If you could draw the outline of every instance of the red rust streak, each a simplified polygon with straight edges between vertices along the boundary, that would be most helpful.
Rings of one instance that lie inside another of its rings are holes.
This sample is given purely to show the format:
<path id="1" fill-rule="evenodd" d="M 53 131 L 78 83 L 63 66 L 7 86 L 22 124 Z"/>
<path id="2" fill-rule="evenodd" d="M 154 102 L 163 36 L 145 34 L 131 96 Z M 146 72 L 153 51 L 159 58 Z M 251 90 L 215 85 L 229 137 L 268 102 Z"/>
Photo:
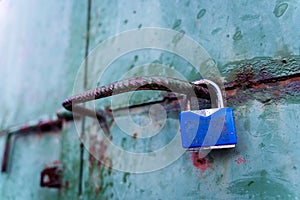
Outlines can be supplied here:
<path id="1" fill-rule="evenodd" d="M 249 88 L 253 88 L 258 90 L 262 90 L 270 88 L 283 88 L 287 87 L 289 83 L 297 81 L 300 81 L 300 77 L 294 77 L 284 80 L 279 80 L 275 82 L 276 86 L 274 86 L 274 83 L 256 83 L 248 84 L 247 87 Z M 236 93 L 241 90 L 242 90 L 241 88 L 237 86 L 233 87 L 229 87 L 230 83 L 226 83 L 225 86 L 226 94 L 227 98 L 230 98 L 236 96 Z M 279 95 L 279 92 L 277 91 L 273 91 L 275 92 L 274 95 L 277 96 Z"/>
<path id="2" fill-rule="evenodd" d="M 242 158 L 239 158 L 234 161 L 238 164 L 240 164 L 248 161 Z"/>
<path id="3" fill-rule="evenodd" d="M 138 135 L 139 134 L 135 132 L 132 136 L 133 139 L 136 139 Z"/>

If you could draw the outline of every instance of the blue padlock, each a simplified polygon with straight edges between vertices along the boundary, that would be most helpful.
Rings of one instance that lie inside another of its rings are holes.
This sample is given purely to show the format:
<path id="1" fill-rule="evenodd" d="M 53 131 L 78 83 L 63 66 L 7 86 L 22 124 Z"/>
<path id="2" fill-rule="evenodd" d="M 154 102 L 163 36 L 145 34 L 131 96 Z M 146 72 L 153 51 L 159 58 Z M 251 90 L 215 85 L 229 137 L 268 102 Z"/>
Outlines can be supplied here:
<path id="1" fill-rule="evenodd" d="M 211 81 L 206 79 L 203 79 L 192 83 L 197 84 L 205 84 L 217 94 L 217 108 L 198 110 L 190 110 L 181 112 L 179 116 L 180 122 L 180 126 L 182 142 L 182 146 L 188 150 L 207 149 L 214 149 L 233 148 L 237 143 L 236 131 L 234 121 L 234 115 L 232 109 L 224 106 L 222 94 L 220 89 L 218 85 Z"/>

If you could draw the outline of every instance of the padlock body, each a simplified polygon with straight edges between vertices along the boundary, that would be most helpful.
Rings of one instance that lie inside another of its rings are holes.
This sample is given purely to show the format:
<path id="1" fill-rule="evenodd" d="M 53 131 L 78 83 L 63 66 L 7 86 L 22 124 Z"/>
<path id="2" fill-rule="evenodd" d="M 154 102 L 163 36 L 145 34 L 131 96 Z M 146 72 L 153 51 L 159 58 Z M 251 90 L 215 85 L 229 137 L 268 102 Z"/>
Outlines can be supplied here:
<path id="1" fill-rule="evenodd" d="M 213 109 L 197 110 L 188 111 L 184 111 L 179 114 L 182 143 L 182 146 L 187 149 L 191 150 L 201 148 L 201 147 L 214 149 L 215 148 L 227 148 L 234 147 L 237 142 L 236 131 L 234 121 L 234 117 L 233 112 L 231 108 L 217 108 Z"/>

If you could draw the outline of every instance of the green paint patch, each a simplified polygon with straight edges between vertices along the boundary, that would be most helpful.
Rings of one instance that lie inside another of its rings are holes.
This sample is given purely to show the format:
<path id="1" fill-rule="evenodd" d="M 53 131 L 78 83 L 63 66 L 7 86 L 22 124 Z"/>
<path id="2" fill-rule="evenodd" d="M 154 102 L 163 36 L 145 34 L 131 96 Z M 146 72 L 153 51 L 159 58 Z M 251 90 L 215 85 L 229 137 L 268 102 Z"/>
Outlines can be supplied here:
<path id="1" fill-rule="evenodd" d="M 253 177 L 249 178 L 246 178 L 237 180 L 231 183 L 228 189 L 231 193 L 239 195 L 244 198 L 249 198 L 260 199 L 263 197 L 267 197 L 270 199 L 282 199 L 279 197 L 287 197 L 285 196 L 295 197 L 296 195 L 292 193 L 287 185 L 283 184 L 280 183 L 275 180 L 267 178 L 268 177 Z"/>
<path id="2" fill-rule="evenodd" d="M 288 7 L 288 4 L 286 3 L 279 3 L 281 4 L 277 4 L 275 7 L 273 12 L 276 17 L 281 17 L 286 11 Z"/>
<path id="3" fill-rule="evenodd" d="M 221 28 L 218 28 L 214 29 L 211 33 L 212 35 L 216 35 L 218 33 L 223 29 Z"/>
<path id="4" fill-rule="evenodd" d="M 264 149 L 265 146 L 267 146 L 263 143 L 261 143 L 258 145 L 260 149 Z"/>
<path id="5" fill-rule="evenodd" d="M 243 36 L 241 31 L 240 31 L 238 28 L 233 36 L 233 40 L 236 41 L 241 40 Z"/>
<path id="6" fill-rule="evenodd" d="M 197 20 L 198 19 L 202 18 L 205 14 L 206 13 L 206 9 L 202 9 L 198 12 L 197 16 Z"/>
<path id="7" fill-rule="evenodd" d="M 121 146 L 124 148 L 126 143 L 126 138 L 122 138 Z"/>
<path id="8" fill-rule="evenodd" d="M 261 177 L 266 177 L 268 173 L 267 172 L 266 170 L 262 170 L 260 173 Z"/>
<path id="9" fill-rule="evenodd" d="M 221 175 L 217 177 L 216 182 L 218 185 L 220 183 L 223 178 L 223 174 L 221 174 Z"/>
<path id="10" fill-rule="evenodd" d="M 254 182 L 255 181 L 250 181 L 247 185 L 248 187 L 252 185 Z"/>
<path id="11" fill-rule="evenodd" d="M 181 19 L 177 19 L 177 21 L 176 19 L 173 25 L 172 29 L 175 30 L 179 29 L 180 25 L 181 25 L 182 21 Z"/>
<path id="12" fill-rule="evenodd" d="M 134 68 L 134 64 L 131 64 L 129 68 L 129 69 L 133 69 Z"/>
<path id="13" fill-rule="evenodd" d="M 131 173 L 126 172 L 125 174 L 124 172 L 123 179 L 123 183 L 126 183 L 127 181 L 127 179 L 130 174 Z"/>

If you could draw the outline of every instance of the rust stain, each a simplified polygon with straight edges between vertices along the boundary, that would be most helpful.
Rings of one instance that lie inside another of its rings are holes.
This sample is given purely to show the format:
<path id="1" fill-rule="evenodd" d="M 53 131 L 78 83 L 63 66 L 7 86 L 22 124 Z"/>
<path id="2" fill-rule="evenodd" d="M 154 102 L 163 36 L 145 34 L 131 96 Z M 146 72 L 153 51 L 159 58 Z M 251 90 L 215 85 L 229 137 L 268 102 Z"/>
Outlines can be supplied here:
<path id="1" fill-rule="evenodd" d="M 62 186 L 62 168 L 59 164 L 58 166 L 54 165 L 55 166 L 47 167 L 42 170 L 40 178 L 40 186 L 42 187 L 57 188 L 61 188 Z"/>
<path id="2" fill-rule="evenodd" d="M 110 168 L 112 168 L 112 163 L 110 159 L 106 156 L 106 152 L 108 148 L 108 146 L 106 140 L 102 140 L 98 138 L 97 139 L 97 135 L 91 134 L 89 140 L 89 158 L 88 158 L 90 165 L 91 168 L 93 169 L 94 164 L 96 163 L 97 167 L 100 169 L 102 165 L 109 168 L 109 171 L 111 170 Z M 112 136 L 110 134 L 107 139 L 112 140 Z"/>
<path id="3" fill-rule="evenodd" d="M 97 194 L 103 190 L 102 184 L 98 185 L 97 181 L 95 182 L 98 178 L 102 176 L 102 168 L 103 166 L 107 166 L 105 153 L 107 149 L 107 146 L 104 141 L 99 140 L 99 138 L 97 138 L 97 135 L 90 135 L 89 142 L 89 155 L 88 162 L 89 160 L 90 181 L 91 181 L 95 188 L 95 193 Z"/>
<path id="4" fill-rule="evenodd" d="M 240 87 L 244 85 L 248 86 L 250 88 L 262 89 L 274 86 L 274 85 L 278 85 L 279 86 L 284 87 L 290 83 L 291 82 L 296 81 L 300 81 L 300 74 L 299 76 L 282 78 L 278 77 L 278 80 L 268 79 L 270 81 L 254 80 L 252 77 L 251 79 L 252 75 L 250 76 L 244 75 L 244 79 L 241 79 L 237 78 L 237 80 L 233 82 L 227 83 L 225 83 L 226 94 L 228 92 L 235 91 L 241 89 Z M 237 75 L 237 77 L 241 77 L 239 76 Z"/>
<path id="5" fill-rule="evenodd" d="M 253 98 L 259 100 L 260 98 L 262 102 L 265 103 L 269 102 L 271 98 L 274 99 L 278 99 L 285 98 L 290 95 L 297 95 L 300 91 L 300 74 L 294 74 L 290 76 L 280 77 L 275 78 L 270 77 L 267 73 L 264 74 L 262 79 L 255 79 L 253 72 L 250 70 L 245 70 L 241 72 L 238 72 L 234 81 L 228 82 L 224 84 L 226 96 L 226 99 L 230 101 L 235 101 L 234 103 L 241 102 L 239 103 L 244 103 L 248 100 Z M 132 106 L 129 109 L 133 109 L 136 108 L 154 104 L 159 104 L 163 106 L 167 112 L 176 111 L 181 111 L 182 109 L 180 102 L 183 100 L 173 95 L 168 93 L 163 99 L 159 101 L 149 102 Z M 200 101 L 198 98 L 199 102 L 192 101 L 191 103 L 195 103 L 202 106 L 209 106 L 210 101 Z M 122 115 L 122 111 L 128 109 L 127 107 L 123 108 L 118 108 L 113 111 L 119 115 Z M 268 97 L 264 97 L 261 93 L 268 94 Z M 194 108 L 194 105 L 190 106 Z"/>
<path id="6" fill-rule="evenodd" d="M 39 122 L 32 125 L 28 124 L 21 126 L 15 130 L 11 131 L 7 131 L 7 137 L 5 143 L 4 154 L 2 160 L 1 172 L 7 172 L 7 166 L 8 164 L 11 139 L 14 139 L 13 135 L 32 134 L 37 134 L 37 136 L 41 137 L 43 133 L 50 133 L 48 132 L 55 133 L 60 133 L 63 123 L 62 119 L 58 119 L 54 120 L 49 120 L 39 121 Z"/>
<path id="7" fill-rule="evenodd" d="M 256 92 L 263 91 L 267 92 L 276 98 L 277 97 L 286 96 L 284 95 L 289 94 L 293 95 L 293 93 L 295 93 L 300 92 L 300 77 L 293 77 L 288 79 L 282 80 L 278 80 L 274 82 L 270 82 L 262 83 L 252 82 L 252 84 L 247 84 L 247 88 L 252 90 L 252 92 Z M 225 84 L 226 94 L 227 99 L 233 99 L 237 98 L 238 94 L 238 93 L 243 91 L 243 88 L 239 87 L 226 87 L 227 84 Z"/>
<path id="8" fill-rule="evenodd" d="M 96 194 L 99 194 L 100 190 L 101 192 L 102 187 L 97 185 L 96 185 L 94 190 Z"/>
<path id="9" fill-rule="evenodd" d="M 50 163 L 47 164 L 46 162 L 45 167 L 48 168 L 54 166 L 62 165 L 62 162 L 59 160 L 54 160 L 54 161 L 49 164 Z"/>
<path id="10" fill-rule="evenodd" d="M 138 135 L 139 134 L 135 132 L 132 136 L 133 139 L 136 139 Z"/>
<path id="11" fill-rule="evenodd" d="M 32 125 L 25 125 L 21 126 L 17 132 L 21 133 L 28 132 L 32 132 L 30 131 L 37 132 L 51 132 L 60 131 L 62 128 L 62 120 L 60 119 L 52 121 L 52 120 L 41 121 L 36 124 Z"/>
<path id="12" fill-rule="evenodd" d="M 89 157 L 89 161 L 91 164 L 91 168 L 96 161 L 97 159 L 97 166 L 100 167 L 101 167 L 102 160 L 103 162 L 105 158 L 105 153 L 107 149 L 107 146 L 104 141 L 99 141 L 96 136 L 97 135 L 91 135 L 90 138 L 90 144 L 89 153 L 90 151 Z"/>
<path id="13" fill-rule="evenodd" d="M 53 160 L 53 165 L 58 165 L 63 163 L 59 160 L 55 160 L 54 162 Z"/>
<path id="14" fill-rule="evenodd" d="M 68 189 L 69 187 L 69 181 L 65 181 L 65 188 Z"/>
<path id="15" fill-rule="evenodd" d="M 240 164 L 243 163 L 248 161 L 244 159 L 240 157 L 238 158 L 234 161 L 238 164 Z"/>
<path id="16" fill-rule="evenodd" d="M 211 168 L 211 162 L 210 164 L 207 158 L 202 156 L 199 152 L 192 152 L 191 156 L 193 163 L 193 164 L 196 168 L 200 169 L 202 173 L 208 169 L 209 168 Z"/>

